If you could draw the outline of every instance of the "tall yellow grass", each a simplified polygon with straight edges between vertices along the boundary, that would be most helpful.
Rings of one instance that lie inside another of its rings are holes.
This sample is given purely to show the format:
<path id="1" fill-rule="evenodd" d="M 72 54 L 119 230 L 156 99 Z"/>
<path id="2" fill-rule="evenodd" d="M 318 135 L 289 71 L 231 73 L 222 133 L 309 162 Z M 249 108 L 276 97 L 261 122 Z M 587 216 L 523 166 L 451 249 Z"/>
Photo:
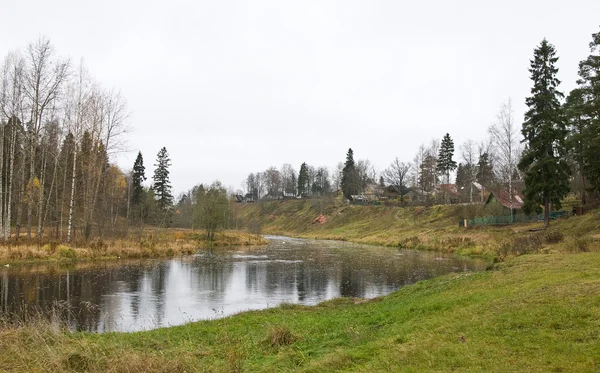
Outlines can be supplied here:
<path id="1" fill-rule="evenodd" d="M 136 258 L 168 257 L 192 254 L 202 247 L 217 247 L 263 245 L 267 243 L 263 237 L 234 231 L 226 231 L 218 232 L 213 241 L 206 241 L 204 231 L 178 230 L 168 230 L 152 231 L 148 230 L 135 237 L 130 237 L 122 239 L 97 239 L 86 242 L 71 243 L 71 244 L 51 242 L 40 244 L 31 241 L 13 242 L 9 244 L 0 245 L 0 264 L 7 264 L 15 262 L 53 260 L 64 260 Z"/>

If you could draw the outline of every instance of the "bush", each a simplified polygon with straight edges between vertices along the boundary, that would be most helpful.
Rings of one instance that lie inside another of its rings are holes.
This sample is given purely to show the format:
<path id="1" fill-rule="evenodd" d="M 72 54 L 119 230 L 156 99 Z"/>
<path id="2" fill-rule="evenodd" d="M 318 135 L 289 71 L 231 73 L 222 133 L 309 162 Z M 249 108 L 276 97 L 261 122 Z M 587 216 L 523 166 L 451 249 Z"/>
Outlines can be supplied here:
<path id="1" fill-rule="evenodd" d="M 74 249 L 70 247 L 63 245 L 58 245 L 57 249 L 57 253 L 59 257 L 71 259 L 75 259 L 77 255 Z"/>

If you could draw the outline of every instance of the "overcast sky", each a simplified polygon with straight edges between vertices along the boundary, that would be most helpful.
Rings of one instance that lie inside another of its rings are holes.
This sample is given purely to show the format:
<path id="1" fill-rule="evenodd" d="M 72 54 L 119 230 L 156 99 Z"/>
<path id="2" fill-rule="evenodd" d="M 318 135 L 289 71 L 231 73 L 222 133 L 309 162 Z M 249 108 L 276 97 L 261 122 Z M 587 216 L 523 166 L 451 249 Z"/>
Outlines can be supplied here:
<path id="1" fill-rule="evenodd" d="M 116 160 L 123 169 L 130 169 L 139 149 L 144 154 L 147 176 L 151 176 L 157 152 L 165 145 L 172 158 L 171 178 L 176 193 L 216 179 L 237 189 L 247 174 L 289 162 L 298 171 L 301 163 L 334 167 L 352 146 L 356 159 L 368 158 L 380 172 L 396 157 L 411 162 L 419 144 L 450 133 L 457 147 L 467 139 L 484 140 L 501 104 L 511 97 L 519 127 L 525 110 L 524 100 L 530 89 L 528 66 L 534 49 L 545 36 L 558 49 L 561 89 L 566 93 L 575 86 L 578 61 L 588 56 L 591 34 L 600 30 L 600 1 L 497 1 L 490 5 L 485 1 L 240 1 L 56 0 L 52 1 L 0 0 L 0 51 L 3 57 L 10 51 L 23 49 L 42 34 L 51 40 L 59 55 L 71 58 L 76 64 L 82 57 L 91 74 L 106 87 L 120 88 L 132 113 L 127 151 Z"/>

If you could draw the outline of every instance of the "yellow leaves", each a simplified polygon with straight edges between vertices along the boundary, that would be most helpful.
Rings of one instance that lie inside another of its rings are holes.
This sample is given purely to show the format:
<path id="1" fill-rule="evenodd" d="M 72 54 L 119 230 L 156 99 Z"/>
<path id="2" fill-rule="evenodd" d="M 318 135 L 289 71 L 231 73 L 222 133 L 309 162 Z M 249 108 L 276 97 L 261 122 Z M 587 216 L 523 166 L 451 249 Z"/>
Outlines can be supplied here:
<path id="1" fill-rule="evenodd" d="M 108 186 L 112 191 L 112 195 L 116 198 L 120 198 L 124 196 L 127 188 L 127 183 L 125 175 L 123 173 L 117 166 L 111 165 L 107 171 L 107 175 Z"/>
<path id="2" fill-rule="evenodd" d="M 26 191 L 24 198 L 24 202 L 27 203 L 34 203 L 38 202 L 41 197 L 41 185 L 40 180 L 36 177 L 32 178 L 34 179 L 30 179 L 26 186 Z"/>

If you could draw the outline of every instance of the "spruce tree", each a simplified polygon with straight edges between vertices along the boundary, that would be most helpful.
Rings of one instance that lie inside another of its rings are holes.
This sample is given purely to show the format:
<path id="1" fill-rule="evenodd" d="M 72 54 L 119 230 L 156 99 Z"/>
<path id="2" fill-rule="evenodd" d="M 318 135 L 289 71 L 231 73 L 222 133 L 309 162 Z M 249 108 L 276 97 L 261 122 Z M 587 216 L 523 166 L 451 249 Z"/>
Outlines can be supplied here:
<path id="1" fill-rule="evenodd" d="M 172 206 L 173 200 L 173 196 L 171 190 L 172 189 L 169 178 L 169 168 L 171 165 L 169 155 L 165 147 L 163 147 L 157 155 L 153 180 L 154 180 L 153 188 L 158 211 L 161 214 L 168 212 Z"/>
<path id="2" fill-rule="evenodd" d="M 143 162 L 143 157 L 141 152 L 139 152 L 134 163 L 132 173 L 132 180 L 131 203 L 134 206 L 139 206 L 143 199 L 144 189 L 142 184 L 146 179 L 145 172 L 145 168 Z"/>
<path id="3" fill-rule="evenodd" d="M 358 194 L 359 188 L 359 176 L 355 164 L 353 157 L 353 151 L 350 147 L 347 153 L 346 160 L 344 167 L 342 171 L 341 186 L 342 191 L 344 195 L 347 199 L 352 199 L 352 195 Z"/>
<path id="4" fill-rule="evenodd" d="M 298 195 L 302 197 L 303 196 L 307 194 L 308 194 L 307 186 L 308 182 L 308 167 L 306 163 L 302 163 L 301 167 L 300 168 L 298 179 Z"/>
<path id="5" fill-rule="evenodd" d="M 583 104 L 581 107 L 581 118 L 583 122 L 581 142 L 582 147 L 581 152 L 584 173 L 593 191 L 600 194 L 600 32 L 592 34 L 592 41 L 589 45 L 590 51 L 590 55 L 584 60 L 579 63 L 579 73 L 580 78 L 577 82 L 583 99 Z"/>
<path id="6" fill-rule="evenodd" d="M 569 192 L 569 180 L 570 170 L 565 158 L 566 153 L 565 140 L 567 134 L 563 112 L 560 100 L 564 95 L 557 89 L 560 82 L 556 76 L 558 72 L 556 65 L 558 60 L 554 46 L 544 39 L 534 52 L 534 58 L 530 62 L 530 71 L 533 84 L 530 97 L 526 98 L 526 104 L 528 108 L 522 128 L 522 132 L 526 146 L 518 166 L 524 174 L 525 188 L 525 211 L 539 210 L 540 203 L 544 205 L 544 216 L 545 228 L 549 225 L 550 202 L 555 208 L 560 208 L 560 200 Z"/>
<path id="7" fill-rule="evenodd" d="M 483 186 L 483 187 L 488 188 L 494 183 L 494 168 L 491 160 L 488 153 L 485 152 L 480 155 L 478 160 L 476 178 L 477 182 Z"/>
<path id="8" fill-rule="evenodd" d="M 569 150 L 569 161 L 572 165 L 573 179 L 573 191 L 580 193 L 582 204 L 586 205 L 586 173 L 584 169 L 584 165 L 583 150 L 585 145 L 587 145 L 587 133 L 589 121 L 587 117 L 584 113 L 585 102 L 582 89 L 576 88 L 569 93 L 563 106 L 566 118 L 568 133 L 566 140 L 566 144 Z"/>
<path id="9" fill-rule="evenodd" d="M 441 144 L 438 155 L 437 169 L 442 175 L 446 176 L 446 183 L 450 184 L 449 183 L 450 176 L 450 172 L 457 168 L 457 162 L 453 160 L 454 150 L 454 145 L 453 141 L 448 133 L 442 138 Z"/>

